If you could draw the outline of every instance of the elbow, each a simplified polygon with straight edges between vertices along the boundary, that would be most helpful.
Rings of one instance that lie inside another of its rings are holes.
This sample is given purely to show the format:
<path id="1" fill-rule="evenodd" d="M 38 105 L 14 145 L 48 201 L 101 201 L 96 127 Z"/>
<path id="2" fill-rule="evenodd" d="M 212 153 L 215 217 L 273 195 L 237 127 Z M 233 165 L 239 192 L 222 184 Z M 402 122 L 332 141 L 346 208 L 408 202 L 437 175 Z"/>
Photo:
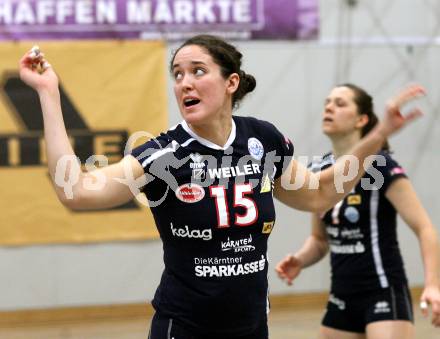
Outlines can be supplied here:
<path id="1" fill-rule="evenodd" d="M 85 206 L 84 199 L 81 198 L 80 194 L 76 192 L 70 196 L 68 196 L 63 192 L 60 194 L 58 194 L 58 198 L 61 203 L 67 208 L 70 210 L 74 211 L 78 211 L 86 209 Z"/>
<path id="2" fill-rule="evenodd" d="M 328 240 L 327 242 L 326 240 L 322 242 L 321 253 L 322 253 L 322 257 L 325 257 L 329 251 L 329 245 Z"/>
<path id="3" fill-rule="evenodd" d="M 62 201 L 62 204 L 67 208 L 72 211 L 80 211 L 85 209 L 77 202 L 72 199 L 67 201 Z"/>

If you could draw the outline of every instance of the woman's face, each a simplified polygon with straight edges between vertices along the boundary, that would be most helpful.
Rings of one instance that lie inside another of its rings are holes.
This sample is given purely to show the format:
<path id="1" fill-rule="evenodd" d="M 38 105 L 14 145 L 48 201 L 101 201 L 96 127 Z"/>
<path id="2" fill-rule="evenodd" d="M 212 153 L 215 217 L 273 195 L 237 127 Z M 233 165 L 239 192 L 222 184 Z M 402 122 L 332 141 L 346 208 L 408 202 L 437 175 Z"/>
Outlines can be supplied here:
<path id="1" fill-rule="evenodd" d="M 340 86 L 342 87 L 335 87 L 330 93 L 325 101 L 323 114 L 322 127 L 324 134 L 329 136 L 344 135 L 349 134 L 361 129 L 365 123 L 366 116 L 359 114 L 357 105 L 354 100 L 354 92 L 348 87 Z"/>
<path id="2" fill-rule="evenodd" d="M 202 47 L 195 45 L 189 45 L 180 49 L 175 56 L 172 67 L 172 71 L 174 79 L 174 92 L 182 116 L 187 123 L 192 124 L 202 124 L 207 123 L 211 120 L 220 117 L 225 114 L 232 115 L 232 95 L 238 87 L 239 79 L 238 75 L 234 73 L 226 79 L 222 76 L 220 66 L 216 64 L 210 54 Z"/>

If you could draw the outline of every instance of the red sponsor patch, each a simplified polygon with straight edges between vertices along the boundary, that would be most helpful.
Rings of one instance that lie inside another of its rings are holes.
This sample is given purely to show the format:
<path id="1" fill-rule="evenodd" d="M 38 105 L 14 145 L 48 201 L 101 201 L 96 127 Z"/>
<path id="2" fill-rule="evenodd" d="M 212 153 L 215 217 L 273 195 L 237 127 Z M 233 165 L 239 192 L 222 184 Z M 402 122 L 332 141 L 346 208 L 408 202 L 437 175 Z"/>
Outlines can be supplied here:
<path id="1" fill-rule="evenodd" d="M 185 184 L 178 187 L 175 194 L 177 198 L 183 202 L 188 203 L 194 203 L 199 201 L 202 200 L 205 195 L 205 193 L 204 188 L 196 184 L 191 183 L 189 184 Z"/>

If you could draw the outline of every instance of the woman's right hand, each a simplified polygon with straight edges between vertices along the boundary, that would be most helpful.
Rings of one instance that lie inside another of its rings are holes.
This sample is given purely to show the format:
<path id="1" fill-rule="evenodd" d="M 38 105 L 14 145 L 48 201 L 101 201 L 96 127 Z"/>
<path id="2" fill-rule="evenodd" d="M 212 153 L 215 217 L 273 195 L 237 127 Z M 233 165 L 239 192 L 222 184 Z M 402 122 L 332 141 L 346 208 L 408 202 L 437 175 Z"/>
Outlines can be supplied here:
<path id="1" fill-rule="evenodd" d="M 292 285 L 293 281 L 300 273 L 302 269 L 302 263 L 298 258 L 291 254 L 289 254 L 282 260 L 276 265 L 275 270 L 280 278 L 286 282 L 289 286 Z"/>
<path id="2" fill-rule="evenodd" d="M 19 63 L 19 73 L 21 80 L 34 89 L 38 92 L 45 89 L 49 90 L 58 88 L 58 78 L 51 66 L 44 57 L 44 54 L 40 52 L 37 46 L 34 46 L 31 50 L 26 53 L 21 59 Z"/>
<path id="3" fill-rule="evenodd" d="M 399 131 L 410 122 L 423 115 L 422 111 L 416 107 L 407 113 L 402 115 L 401 111 L 402 107 L 407 104 L 426 94 L 424 87 L 417 85 L 411 85 L 401 91 L 387 102 L 386 109 L 383 119 L 378 124 L 377 128 L 385 138 Z"/>

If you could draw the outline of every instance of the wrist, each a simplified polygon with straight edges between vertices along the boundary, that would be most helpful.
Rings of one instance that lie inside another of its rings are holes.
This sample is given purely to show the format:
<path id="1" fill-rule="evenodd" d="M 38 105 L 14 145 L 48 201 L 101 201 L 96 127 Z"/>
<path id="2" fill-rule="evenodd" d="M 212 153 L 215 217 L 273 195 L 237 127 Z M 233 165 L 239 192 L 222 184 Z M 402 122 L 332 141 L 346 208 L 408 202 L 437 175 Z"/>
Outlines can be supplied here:
<path id="1" fill-rule="evenodd" d="M 55 102 L 60 103 L 60 93 L 58 87 L 48 87 L 44 87 L 38 88 L 37 92 L 40 100 L 40 102 Z"/>
<path id="2" fill-rule="evenodd" d="M 424 287 L 425 289 L 430 288 L 440 288 L 440 283 L 439 279 L 429 279 L 431 280 L 426 280 Z"/>
<path id="3" fill-rule="evenodd" d="M 296 253 L 291 255 L 296 259 L 296 260 L 298 264 L 301 268 L 301 269 L 304 268 L 304 260 L 301 256 L 300 254 Z"/>
<path id="4" fill-rule="evenodd" d="M 38 88 L 37 87 L 37 92 L 40 97 L 45 96 L 51 96 L 58 95 L 59 93 L 59 91 L 58 86 L 52 87 L 54 86 L 42 86 Z"/>

